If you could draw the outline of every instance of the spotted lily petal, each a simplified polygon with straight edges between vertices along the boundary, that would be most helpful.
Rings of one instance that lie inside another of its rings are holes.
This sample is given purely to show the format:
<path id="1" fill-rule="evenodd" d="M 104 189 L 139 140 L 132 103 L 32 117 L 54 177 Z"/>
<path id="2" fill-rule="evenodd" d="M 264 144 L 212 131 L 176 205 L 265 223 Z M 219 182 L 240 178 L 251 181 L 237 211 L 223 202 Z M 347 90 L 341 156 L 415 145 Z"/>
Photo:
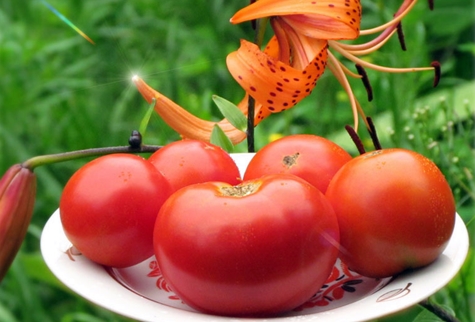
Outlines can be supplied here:
<path id="1" fill-rule="evenodd" d="M 297 32 L 310 37 L 320 39 L 334 40 L 347 39 L 353 39 L 358 38 L 361 18 L 361 5 L 359 0 L 259 0 L 240 10 L 232 17 L 230 21 L 235 24 L 264 17 L 278 17 L 287 21 Z"/>
<path id="2" fill-rule="evenodd" d="M 149 86 L 144 80 L 137 76 L 134 76 L 133 81 L 138 90 L 147 102 L 151 103 L 154 98 L 156 100 L 154 109 L 162 118 L 166 123 L 184 138 L 195 139 L 209 142 L 215 124 L 217 123 L 234 144 L 241 142 L 246 138 L 246 133 L 237 129 L 226 119 L 216 122 L 204 120 L 193 115 L 171 100 Z M 268 116 L 269 112 L 265 111 L 261 111 L 262 105 L 256 103 L 255 112 L 255 125 L 259 124 L 261 120 Z M 246 95 L 242 101 L 237 106 L 247 117 L 248 96 Z"/>
<path id="3" fill-rule="evenodd" d="M 320 49 L 318 55 L 316 55 L 308 66 L 303 70 L 296 69 L 263 52 L 254 44 L 245 40 L 241 40 L 241 45 L 238 50 L 229 54 L 226 61 L 228 69 L 236 80 L 245 90 L 250 95 L 266 109 L 273 113 L 283 111 L 290 108 L 302 99 L 310 94 L 315 85 L 317 80 L 324 73 L 327 57 L 327 42 L 323 40 L 319 41 Z"/>

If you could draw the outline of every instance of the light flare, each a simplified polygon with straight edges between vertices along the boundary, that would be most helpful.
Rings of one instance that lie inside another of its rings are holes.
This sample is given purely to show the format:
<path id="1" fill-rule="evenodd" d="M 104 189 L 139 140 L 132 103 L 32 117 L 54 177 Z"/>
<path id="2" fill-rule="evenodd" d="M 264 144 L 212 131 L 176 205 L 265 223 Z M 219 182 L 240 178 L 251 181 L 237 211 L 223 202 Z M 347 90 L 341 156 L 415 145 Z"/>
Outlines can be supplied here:
<path id="1" fill-rule="evenodd" d="M 51 11 L 58 17 L 75 31 L 92 44 L 95 45 L 95 42 L 82 31 L 67 18 L 57 10 L 50 4 L 45 0 L 41 0 L 42 3 Z"/>

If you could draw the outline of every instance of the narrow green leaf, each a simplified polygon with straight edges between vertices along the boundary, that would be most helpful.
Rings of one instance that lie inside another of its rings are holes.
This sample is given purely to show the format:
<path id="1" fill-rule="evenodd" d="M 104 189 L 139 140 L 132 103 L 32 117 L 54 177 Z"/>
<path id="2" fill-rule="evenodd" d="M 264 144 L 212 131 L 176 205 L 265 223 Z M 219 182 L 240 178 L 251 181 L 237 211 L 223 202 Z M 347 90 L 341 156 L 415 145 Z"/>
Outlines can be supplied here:
<path id="1" fill-rule="evenodd" d="M 245 131 L 247 128 L 247 118 L 243 113 L 236 105 L 229 101 L 217 95 L 212 95 L 213 100 L 223 115 L 233 126 L 242 131 Z"/>
<path id="2" fill-rule="evenodd" d="M 17 322 L 20 321 L 16 319 L 13 314 L 8 307 L 1 303 L 0 304 L 0 320 L 4 322 Z"/>
<path id="3" fill-rule="evenodd" d="M 19 255 L 19 260 L 23 265 L 25 269 L 27 276 L 31 278 L 42 282 L 62 290 L 70 292 L 69 288 L 68 288 L 61 282 L 58 279 L 51 271 L 47 266 L 44 261 L 42 255 L 38 252 L 33 253 L 23 253 Z"/>
<path id="4" fill-rule="evenodd" d="M 152 114 L 153 113 L 156 100 L 157 99 L 153 98 L 151 104 L 150 102 L 149 107 L 141 121 L 139 129 L 140 134 L 144 137 L 147 128 Z"/>
<path id="5" fill-rule="evenodd" d="M 230 139 L 229 138 L 219 126 L 218 124 L 215 124 L 212 133 L 211 132 L 210 143 L 211 143 L 218 146 L 222 148 L 229 153 L 233 152 L 234 147 Z"/>

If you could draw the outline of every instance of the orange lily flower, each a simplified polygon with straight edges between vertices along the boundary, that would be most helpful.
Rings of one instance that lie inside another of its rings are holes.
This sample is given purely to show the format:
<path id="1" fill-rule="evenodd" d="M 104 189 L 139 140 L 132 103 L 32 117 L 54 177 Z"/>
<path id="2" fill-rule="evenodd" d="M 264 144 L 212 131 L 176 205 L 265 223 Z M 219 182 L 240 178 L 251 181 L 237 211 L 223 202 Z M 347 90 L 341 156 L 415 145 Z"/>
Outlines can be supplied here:
<path id="1" fill-rule="evenodd" d="M 415 68 L 392 68 L 375 65 L 367 62 L 358 57 L 369 54 L 377 50 L 396 32 L 402 18 L 410 11 L 418 0 L 405 0 L 390 22 L 372 29 L 360 31 L 361 7 L 359 0 L 332 0 L 328 1 L 302 0 L 259 0 L 237 12 L 231 19 L 232 24 L 267 17 L 271 17 L 271 24 L 279 43 L 279 60 L 301 70 L 310 63 L 310 59 L 321 49 L 322 38 L 327 42 L 328 67 L 342 85 L 349 96 L 353 112 L 355 130 L 358 126 L 358 114 L 364 115 L 362 108 L 355 97 L 346 76 L 361 78 L 370 93 L 369 82 L 365 75 L 363 67 L 388 72 L 397 73 L 430 70 L 435 70 L 436 74 L 435 86 L 440 72 L 438 63 L 434 63 L 431 67 Z M 241 60 L 242 64 L 239 68 L 232 69 L 228 67 L 236 80 L 245 90 L 259 101 L 257 94 L 250 92 L 251 80 L 240 78 L 239 70 L 252 69 L 252 55 L 248 52 L 248 57 Z M 354 45 L 341 43 L 337 40 L 354 39 L 361 35 L 373 34 L 378 32 L 382 33 L 373 40 L 363 44 Z M 336 51 L 341 55 L 357 64 L 358 74 L 350 72 L 331 52 Z M 270 76 L 267 80 L 270 86 L 273 80 Z M 256 74 L 263 73 L 260 71 L 252 71 Z M 261 66 L 262 71 L 266 66 Z"/>
<path id="2" fill-rule="evenodd" d="M 329 40 L 354 39 L 358 37 L 361 17 L 361 6 L 359 0 L 322 1 L 268 0 L 259 0 L 237 12 L 229 21 L 236 23 L 266 17 L 271 17 L 271 24 L 275 34 L 273 40 L 277 41 L 278 52 L 274 57 L 269 57 L 256 46 L 242 39 L 240 49 L 236 52 L 230 54 L 227 59 L 227 66 L 232 75 L 245 91 L 272 113 L 283 111 L 293 106 L 302 99 L 310 94 L 318 79 L 323 73 L 327 64 Z"/>
<path id="3" fill-rule="evenodd" d="M 256 101 L 254 121 L 254 127 L 272 113 L 280 112 L 292 107 L 302 99 L 310 94 L 318 79 L 324 72 L 327 60 L 327 40 L 308 37 L 298 32 L 288 31 L 289 27 L 282 23 L 274 29 L 287 33 L 292 40 L 290 45 L 297 54 L 291 57 L 289 48 L 283 50 L 283 41 L 275 37 L 270 40 L 263 52 L 255 45 L 242 39 L 240 48 L 227 56 L 227 67 L 247 93 L 243 99 L 238 105 L 244 115 L 248 114 L 248 99 L 250 94 Z M 214 126 L 218 124 L 235 145 L 246 138 L 246 133 L 235 128 L 225 119 L 219 122 L 214 122 L 203 120 L 191 114 L 149 86 L 141 78 L 134 76 L 133 81 L 141 94 L 150 104 L 155 97 L 155 110 L 164 120 L 171 127 L 183 137 L 209 141 Z M 339 40 L 348 37 L 353 38 L 357 36 L 359 24 L 359 12 L 351 18 L 358 23 L 349 22 L 357 27 L 345 27 L 345 23 L 340 23 L 338 17 L 334 17 L 335 23 L 328 17 L 319 14 L 309 15 L 311 24 L 313 18 L 320 20 L 313 25 L 327 25 L 327 30 L 315 35 Z M 321 6 L 315 6 L 304 9 L 313 14 L 319 10 Z M 337 28 L 345 30 L 344 35 L 337 35 Z M 299 25 L 298 18 L 293 24 Z M 341 10 L 334 15 L 342 14 Z M 290 60 L 294 61 L 291 66 Z"/>
<path id="4" fill-rule="evenodd" d="M 397 30 L 400 21 L 412 8 L 417 0 L 405 0 L 391 21 L 381 26 L 372 29 L 360 31 L 361 7 L 359 0 L 259 0 L 237 12 L 231 19 L 232 24 L 260 18 L 269 17 L 275 34 L 263 52 L 251 42 L 242 39 L 240 49 L 228 55 L 226 62 L 229 70 L 235 79 L 246 91 L 246 97 L 237 105 L 247 117 L 249 95 L 256 100 L 254 122 L 255 126 L 272 113 L 283 111 L 293 106 L 310 93 L 327 66 L 349 95 L 356 129 L 358 125 L 358 114 L 365 115 L 350 86 L 347 76 L 361 78 L 370 93 L 370 86 L 363 67 L 389 72 L 405 72 L 427 70 L 436 70 L 436 83 L 440 69 L 437 63 L 431 67 L 417 68 L 390 68 L 368 63 L 358 57 L 378 50 Z M 183 137 L 209 141 L 214 126 L 218 124 L 235 145 L 246 138 L 246 133 L 234 127 L 225 119 L 219 122 L 205 121 L 191 114 L 147 85 L 143 80 L 136 76 L 133 80 L 142 96 L 150 103 L 155 98 L 155 111 L 176 131 Z M 358 45 L 344 44 L 337 41 L 356 39 L 359 35 L 372 34 L 381 32 L 374 40 Z M 357 64 L 358 74 L 351 72 L 333 55 L 332 50 Z"/>

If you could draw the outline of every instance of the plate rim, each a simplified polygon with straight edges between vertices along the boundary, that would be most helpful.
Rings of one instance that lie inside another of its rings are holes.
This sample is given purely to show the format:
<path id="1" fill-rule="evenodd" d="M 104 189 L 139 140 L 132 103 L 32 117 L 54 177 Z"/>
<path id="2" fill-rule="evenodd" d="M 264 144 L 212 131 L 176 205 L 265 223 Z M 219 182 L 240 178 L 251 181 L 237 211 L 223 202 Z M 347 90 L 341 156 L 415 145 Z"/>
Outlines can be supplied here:
<path id="1" fill-rule="evenodd" d="M 187 311 L 147 299 L 127 289 L 112 278 L 103 267 L 87 260 L 72 262 L 66 253 L 71 244 L 64 234 L 60 220 L 59 209 L 57 209 L 48 220 L 41 235 L 41 252 L 44 260 L 49 268 L 58 279 L 75 293 L 95 304 L 116 313 L 130 318 L 148 321 L 157 321 L 165 316 L 170 320 L 177 321 L 230 321 L 266 321 L 266 319 L 233 318 L 209 315 L 198 312 Z M 465 225 L 460 216 L 456 213 L 456 222 L 452 236 L 446 248 L 439 259 L 426 267 L 397 276 L 383 287 L 369 295 L 359 300 L 343 306 L 323 312 L 298 315 L 300 321 L 323 321 L 320 319 L 331 317 L 333 321 L 348 321 L 348 317 L 338 317 L 338 311 L 350 309 L 361 305 L 367 307 L 363 315 L 353 311 L 352 316 L 356 321 L 369 320 L 400 311 L 414 305 L 438 291 L 454 278 L 465 261 L 469 246 L 468 235 Z M 396 302 L 390 300 L 385 303 L 379 302 L 380 308 L 375 313 L 367 309 L 369 304 L 373 303 L 382 295 L 381 291 L 388 288 L 402 290 L 411 282 L 413 286 L 419 281 L 424 280 L 423 273 L 437 274 L 440 269 L 448 270 L 444 275 L 439 275 L 435 282 L 431 279 L 431 286 L 430 291 L 420 292 L 409 300 L 402 297 Z M 89 278 L 104 278 L 98 287 L 86 288 L 84 284 L 72 282 L 72 274 L 60 270 L 71 265 L 76 265 L 72 272 L 80 271 L 92 274 Z M 289 321 L 296 318 L 296 316 L 284 316 L 271 319 L 274 321 Z M 107 299 L 107 295 L 119 292 L 119 299 Z M 135 305 L 140 302 L 140 307 L 133 312 L 129 309 L 131 302 Z M 107 287 L 107 291 L 100 291 L 101 286 Z M 152 312 L 146 312 L 149 308 Z M 138 315 L 136 311 L 141 311 Z"/>

